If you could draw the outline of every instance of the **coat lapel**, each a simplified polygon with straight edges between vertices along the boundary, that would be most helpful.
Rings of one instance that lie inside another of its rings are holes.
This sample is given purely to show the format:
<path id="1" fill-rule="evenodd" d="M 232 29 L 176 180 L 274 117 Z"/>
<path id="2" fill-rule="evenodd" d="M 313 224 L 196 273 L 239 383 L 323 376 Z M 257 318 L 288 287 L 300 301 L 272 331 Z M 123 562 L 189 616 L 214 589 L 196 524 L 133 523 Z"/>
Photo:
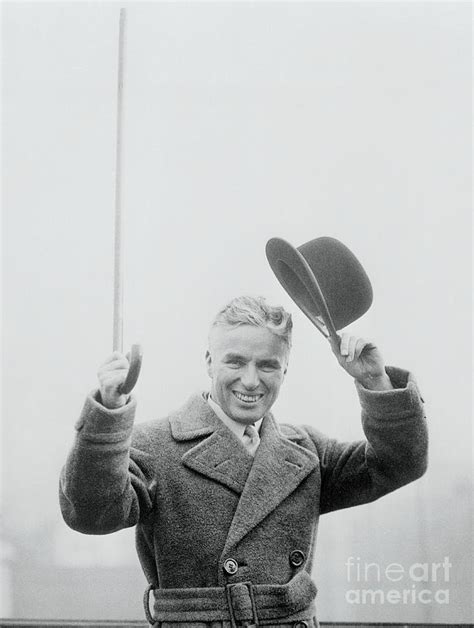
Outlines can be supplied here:
<path id="1" fill-rule="evenodd" d="M 240 498 L 229 532 L 224 553 L 236 544 L 282 502 L 285 498 L 289 496 L 319 463 L 319 459 L 315 454 L 293 442 L 301 439 L 297 431 L 290 428 L 288 437 L 282 434 L 271 413 L 263 419 L 260 433 L 261 441 L 252 466 Z"/>
<path id="2" fill-rule="evenodd" d="M 201 395 L 195 395 L 181 411 L 170 417 L 170 424 L 173 437 L 178 441 L 187 441 L 201 439 L 183 455 L 182 461 L 185 466 L 207 477 L 228 487 L 238 494 L 242 492 L 252 465 L 253 459 L 234 435 L 215 414 L 207 402 Z"/>
<path id="3" fill-rule="evenodd" d="M 182 455 L 182 461 L 185 466 L 229 488 L 241 496 L 238 503 L 229 531 L 224 552 L 237 543 L 293 492 L 319 463 L 318 456 L 297 444 L 302 437 L 296 428 L 285 427 L 285 434 L 281 432 L 271 413 L 264 418 L 260 431 L 261 440 L 254 459 L 234 435 L 215 414 L 202 395 L 196 395 L 178 412 L 169 418 L 173 438 L 177 441 L 199 441 Z"/>

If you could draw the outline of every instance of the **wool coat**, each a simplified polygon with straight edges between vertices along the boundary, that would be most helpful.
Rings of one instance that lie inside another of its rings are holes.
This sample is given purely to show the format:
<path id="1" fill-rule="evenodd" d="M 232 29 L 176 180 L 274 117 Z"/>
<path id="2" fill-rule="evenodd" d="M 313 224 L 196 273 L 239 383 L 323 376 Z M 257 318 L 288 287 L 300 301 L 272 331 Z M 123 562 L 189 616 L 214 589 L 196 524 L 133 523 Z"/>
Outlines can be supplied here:
<path id="1" fill-rule="evenodd" d="M 214 413 L 202 394 L 193 395 L 183 407 L 164 419 L 134 425 L 136 402 L 133 398 L 122 408 L 110 410 L 101 405 L 99 393 L 89 395 L 76 426 L 76 439 L 60 477 L 60 503 L 64 519 L 71 528 L 87 534 L 105 534 L 136 525 L 136 548 L 146 577 L 155 591 L 153 613 L 154 626 L 187 628 L 253 626 L 317 626 L 315 606 L 316 585 L 310 580 L 319 516 L 335 510 L 370 502 L 424 474 L 427 463 L 427 431 L 422 400 L 412 375 L 398 368 L 386 367 L 395 389 L 381 392 L 367 390 L 356 383 L 362 410 L 362 425 L 367 440 L 343 443 L 328 437 L 310 425 L 278 424 L 270 412 L 261 423 L 259 447 L 253 459 L 237 438 Z"/>

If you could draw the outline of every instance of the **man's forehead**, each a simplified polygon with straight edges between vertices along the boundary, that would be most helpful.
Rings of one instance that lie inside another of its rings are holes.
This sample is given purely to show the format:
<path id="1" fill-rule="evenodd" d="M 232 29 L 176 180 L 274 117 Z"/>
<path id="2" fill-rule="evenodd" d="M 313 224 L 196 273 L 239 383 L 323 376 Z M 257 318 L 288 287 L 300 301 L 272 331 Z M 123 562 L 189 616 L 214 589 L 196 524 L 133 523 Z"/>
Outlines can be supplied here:
<path id="1" fill-rule="evenodd" d="M 212 328 L 209 337 L 209 348 L 220 353 L 237 353 L 243 355 L 249 353 L 257 353 L 263 357 L 272 357 L 279 356 L 286 353 L 286 344 L 281 338 L 266 328 L 249 325 L 241 325 L 232 327 L 220 325 Z"/>

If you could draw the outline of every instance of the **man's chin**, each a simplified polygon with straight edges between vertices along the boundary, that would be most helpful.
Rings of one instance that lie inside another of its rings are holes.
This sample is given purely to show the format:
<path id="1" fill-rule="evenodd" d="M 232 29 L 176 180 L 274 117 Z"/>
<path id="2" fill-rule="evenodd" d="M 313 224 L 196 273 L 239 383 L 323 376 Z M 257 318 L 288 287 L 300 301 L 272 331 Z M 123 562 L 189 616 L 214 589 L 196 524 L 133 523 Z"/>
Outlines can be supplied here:
<path id="1" fill-rule="evenodd" d="M 233 408 L 229 416 L 234 420 L 240 423 L 251 424 L 263 417 L 265 410 L 259 407 L 258 408 L 259 404 L 254 404 L 253 403 L 254 407 L 244 408 Z"/>

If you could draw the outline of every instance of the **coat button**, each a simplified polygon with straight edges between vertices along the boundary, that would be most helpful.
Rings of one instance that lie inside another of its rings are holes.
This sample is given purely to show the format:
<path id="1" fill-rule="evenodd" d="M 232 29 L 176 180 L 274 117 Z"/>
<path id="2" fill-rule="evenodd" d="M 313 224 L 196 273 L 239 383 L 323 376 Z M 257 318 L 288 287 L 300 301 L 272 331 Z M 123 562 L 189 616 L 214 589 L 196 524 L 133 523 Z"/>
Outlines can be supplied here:
<path id="1" fill-rule="evenodd" d="M 232 558 L 228 558 L 224 563 L 223 567 L 224 567 L 225 572 L 230 575 L 234 575 L 237 572 L 238 568 L 238 564 L 236 560 Z"/>
<path id="2" fill-rule="evenodd" d="M 293 624 L 293 628 L 308 628 L 308 625 L 306 621 L 298 621 Z"/>
<path id="3" fill-rule="evenodd" d="M 289 556 L 290 564 L 295 567 L 299 567 L 304 563 L 305 559 L 305 555 L 302 551 L 297 549 L 292 551 Z"/>

